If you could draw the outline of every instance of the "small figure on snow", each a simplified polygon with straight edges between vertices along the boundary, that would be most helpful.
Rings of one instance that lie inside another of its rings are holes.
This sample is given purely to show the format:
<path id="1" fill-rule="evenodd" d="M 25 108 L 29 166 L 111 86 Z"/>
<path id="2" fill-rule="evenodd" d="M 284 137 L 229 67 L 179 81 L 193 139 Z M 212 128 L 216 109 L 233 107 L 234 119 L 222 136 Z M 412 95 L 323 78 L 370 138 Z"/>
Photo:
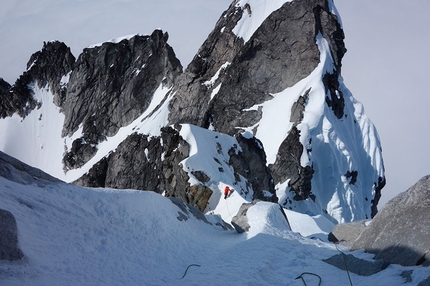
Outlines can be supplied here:
<path id="1" fill-rule="evenodd" d="M 233 192 L 233 189 L 230 189 L 229 186 L 226 186 L 224 190 L 224 199 L 225 199 L 230 196 Z"/>

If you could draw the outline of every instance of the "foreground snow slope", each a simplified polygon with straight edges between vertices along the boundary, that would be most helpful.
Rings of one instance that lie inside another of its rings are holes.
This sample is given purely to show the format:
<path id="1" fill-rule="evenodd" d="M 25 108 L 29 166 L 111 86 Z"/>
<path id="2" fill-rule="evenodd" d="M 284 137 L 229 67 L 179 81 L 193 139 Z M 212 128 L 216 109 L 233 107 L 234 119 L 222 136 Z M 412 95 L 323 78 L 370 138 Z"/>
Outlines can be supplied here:
<path id="1" fill-rule="evenodd" d="M 254 232 L 249 235 L 223 230 L 217 226 L 212 226 L 191 216 L 185 221 L 178 221 L 180 209 L 168 199 L 154 193 L 129 190 L 87 189 L 60 183 L 46 182 L 40 179 L 28 185 L 19 184 L 0 177 L 0 208 L 12 212 L 16 218 L 19 235 L 19 245 L 25 255 L 25 260 L 17 262 L 0 261 L 0 284 L 5 285 L 293 285 L 303 285 L 302 281 L 294 279 L 303 272 L 314 272 L 322 277 L 323 285 L 348 285 L 347 273 L 320 261 L 338 253 L 334 246 L 320 241 L 303 237 L 286 229 L 282 223 L 271 225 L 254 225 L 259 221 L 265 223 L 271 219 L 263 219 L 267 214 L 258 209 L 252 213 L 252 217 L 261 218 L 253 222 Z M 351 274 L 354 285 L 404 285 L 404 279 L 399 275 L 410 267 L 390 266 L 384 271 L 369 277 L 362 277 Z M 305 215 L 288 212 L 291 225 L 299 224 Z M 414 268 L 413 282 L 425 279 L 425 269 Z M 302 231 L 310 235 L 319 228 L 308 228 L 302 224 Z M 309 285 L 318 285 L 310 277 L 306 277 Z M 190 264 L 200 265 L 190 267 L 185 277 L 181 279 Z M 360 257 L 371 258 L 359 253 Z"/>

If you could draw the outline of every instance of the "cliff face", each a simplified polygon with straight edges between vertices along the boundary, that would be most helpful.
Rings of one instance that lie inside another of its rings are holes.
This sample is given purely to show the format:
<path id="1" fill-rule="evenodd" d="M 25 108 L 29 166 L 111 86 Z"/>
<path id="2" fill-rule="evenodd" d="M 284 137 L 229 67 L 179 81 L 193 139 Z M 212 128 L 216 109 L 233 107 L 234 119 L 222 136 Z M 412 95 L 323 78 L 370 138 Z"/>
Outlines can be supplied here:
<path id="1" fill-rule="evenodd" d="M 75 59 L 65 44 L 57 42 L 46 43 L 42 50 L 32 56 L 27 72 L 12 86 L 1 82 L 0 115 L 5 118 L 0 125 L 3 130 L 21 130 L 25 134 L 24 122 L 35 121 L 35 115 L 46 124 L 51 121 L 61 121 L 61 127 L 55 129 L 55 143 L 41 142 L 43 152 L 35 148 L 32 152 L 47 154 L 49 148 L 56 148 L 55 159 L 60 161 L 65 173 L 54 171 L 62 179 L 89 186 L 150 190 L 176 197 L 201 209 L 216 208 L 224 185 L 231 185 L 247 200 L 258 199 L 277 201 L 283 206 L 301 212 L 326 215 L 339 222 L 368 218 L 376 214 L 380 193 L 385 181 L 380 142 L 375 128 L 344 84 L 341 75 L 341 61 L 345 53 L 344 36 L 337 12 L 331 0 L 258 1 L 254 0 L 234 1 L 221 16 L 214 29 L 184 72 L 172 49 L 167 43 L 168 34 L 157 30 L 148 36 L 136 36 L 87 48 Z M 61 115 L 52 120 L 47 117 L 48 99 L 41 100 L 45 92 Z M 10 137 L 2 142 L 14 156 L 30 156 L 14 145 Z M 20 124 L 13 120 L 14 113 L 24 118 Z"/>
<path id="2" fill-rule="evenodd" d="M 171 86 L 176 76 L 183 70 L 171 47 L 167 43 L 168 35 L 156 29 L 151 36 L 135 36 L 128 40 L 124 40 L 117 43 L 105 43 L 100 46 L 85 49 L 78 59 L 69 79 L 66 96 L 61 101 L 65 117 L 62 136 L 72 136 L 82 125 L 82 136 L 75 140 L 71 149 L 65 155 L 64 160 L 65 168 L 70 169 L 80 167 L 88 161 L 96 151 L 97 144 L 116 134 L 121 127 L 129 124 L 143 113 L 148 107 L 156 90 L 160 85 Z"/>
<path id="3" fill-rule="evenodd" d="M 380 144 L 373 126 L 369 120 L 363 116 L 361 108 L 344 85 L 341 76 L 341 62 L 346 50 L 343 40 L 344 35 L 333 1 L 297 1 L 264 1 L 265 8 L 272 6 L 273 11 L 266 16 L 256 1 L 235 1 L 222 16 L 194 59 L 179 78 L 174 88 L 175 94 L 170 103 L 169 123 L 189 123 L 232 135 L 248 131 L 262 141 L 281 203 L 286 207 L 303 211 L 311 209 L 314 213 L 329 212 L 332 216 L 339 212 L 349 220 L 357 219 L 355 207 L 343 207 L 351 204 L 352 193 L 360 193 L 355 202 L 359 205 L 361 218 L 375 216 L 381 189 L 385 183 L 383 165 L 380 159 Z M 277 122 L 281 117 L 284 123 L 279 129 Z M 348 153 L 341 150 L 346 143 Z M 377 146 L 369 147 L 369 143 L 374 141 Z M 342 193 L 348 193 L 348 198 L 342 198 Z M 374 171 L 363 173 L 369 167 Z M 333 195 L 340 198 L 336 203 Z"/>

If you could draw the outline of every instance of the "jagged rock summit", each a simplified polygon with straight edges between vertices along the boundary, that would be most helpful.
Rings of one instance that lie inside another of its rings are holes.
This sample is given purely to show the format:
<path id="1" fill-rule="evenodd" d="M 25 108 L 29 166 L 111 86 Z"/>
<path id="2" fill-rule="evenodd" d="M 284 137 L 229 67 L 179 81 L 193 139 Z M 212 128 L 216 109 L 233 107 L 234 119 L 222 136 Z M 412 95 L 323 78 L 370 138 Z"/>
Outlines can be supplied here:
<path id="1" fill-rule="evenodd" d="M 221 16 L 214 29 L 184 72 L 172 49 L 167 43 L 168 35 L 158 30 L 147 36 L 135 36 L 87 48 L 75 59 L 65 44 L 57 42 L 46 43 L 41 51 L 32 56 L 27 70 L 13 86 L 1 82 L 0 131 L 7 135 L 0 140 L 2 150 L 63 180 L 89 186 L 131 188 L 154 191 L 176 197 L 205 211 L 221 212 L 221 192 L 227 184 L 239 195 L 232 199 L 235 214 L 242 204 L 257 199 L 280 203 L 285 208 L 316 215 L 321 214 L 339 222 L 370 218 L 376 214 L 380 192 L 385 183 L 380 141 L 375 128 L 344 84 L 341 75 L 341 60 L 346 51 L 340 18 L 332 0 L 294 1 L 235 0 Z"/>

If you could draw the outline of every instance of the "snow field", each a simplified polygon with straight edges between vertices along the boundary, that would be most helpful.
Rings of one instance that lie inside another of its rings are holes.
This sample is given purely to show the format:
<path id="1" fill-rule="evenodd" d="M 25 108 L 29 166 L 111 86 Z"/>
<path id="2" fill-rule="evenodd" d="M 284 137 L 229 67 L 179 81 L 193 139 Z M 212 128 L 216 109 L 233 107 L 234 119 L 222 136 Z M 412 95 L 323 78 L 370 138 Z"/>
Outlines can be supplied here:
<path id="1" fill-rule="evenodd" d="M 234 231 L 224 231 L 220 227 L 209 225 L 189 215 L 188 220 L 179 221 L 177 217 L 182 210 L 166 198 L 152 192 L 82 188 L 61 183 L 49 183 L 37 181 L 30 185 L 22 185 L 0 177 L 0 208 L 12 212 L 17 220 L 19 244 L 25 255 L 24 261 L 15 262 L 0 261 L 0 280 L 2 285 L 239 285 L 303 285 L 300 280 L 294 280 L 303 272 L 312 272 L 322 276 L 323 285 L 348 285 L 347 273 L 320 261 L 338 253 L 334 246 L 315 239 L 306 238 L 288 230 L 284 220 L 276 210 L 278 205 L 265 202 L 258 203 L 255 209 L 250 208 L 251 230 L 249 234 L 238 234 Z M 351 274 L 354 285 L 404 285 L 404 280 L 400 275 L 404 270 L 414 269 L 412 286 L 429 275 L 423 267 L 403 267 L 392 265 L 382 272 L 369 277 L 363 277 Z M 308 225 L 314 219 L 287 210 L 287 215 L 293 230 L 300 224 L 302 234 L 315 235 L 314 231 L 325 232 L 315 225 L 323 226 L 318 217 Z M 370 255 L 358 251 L 359 258 L 370 259 Z M 181 280 L 187 268 L 192 263 L 200 266 L 190 266 L 185 277 Z M 308 285 L 312 285 L 312 277 L 306 277 Z"/>

